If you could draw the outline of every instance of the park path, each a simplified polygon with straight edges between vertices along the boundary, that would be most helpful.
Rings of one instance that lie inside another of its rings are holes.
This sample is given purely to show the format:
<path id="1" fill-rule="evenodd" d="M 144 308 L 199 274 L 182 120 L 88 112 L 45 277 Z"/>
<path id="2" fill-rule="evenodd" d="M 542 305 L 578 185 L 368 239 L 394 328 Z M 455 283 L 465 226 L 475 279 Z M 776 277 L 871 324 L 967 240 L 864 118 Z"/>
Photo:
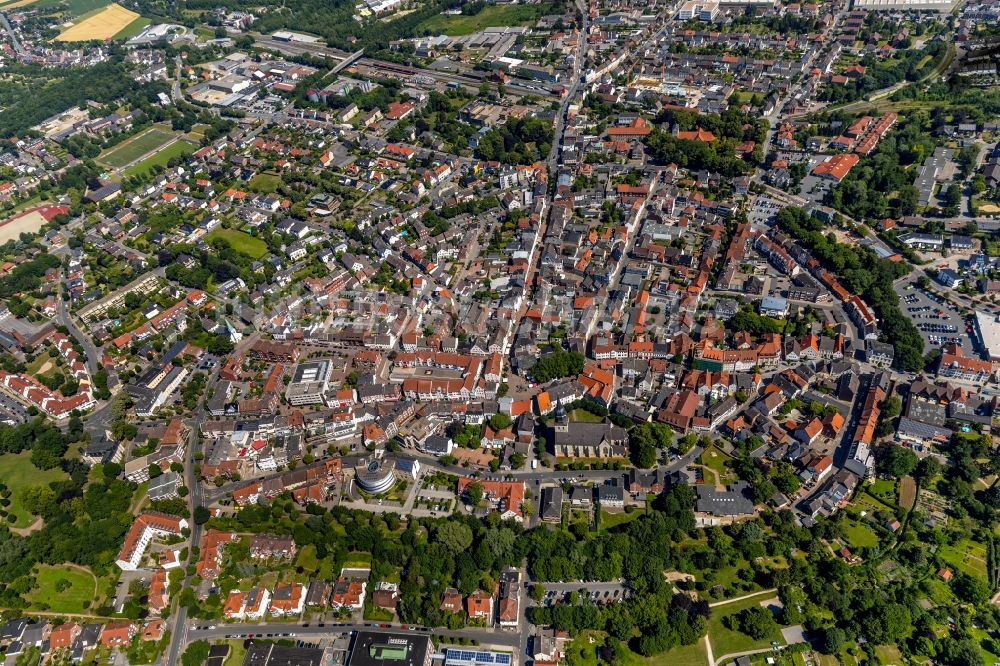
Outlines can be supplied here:
<path id="1" fill-rule="evenodd" d="M 704 637 L 705 644 L 708 661 L 709 666 L 715 666 L 715 661 L 714 654 L 709 635 L 707 633 Z"/>
<path id="2" fill-rule="evenodd" d="M 761 595 L 768 594 L 772 594 L 777 592 L 777 588 L 770 588 L 768 589 L 762 590 L 737 597 L 710 603 L 708 607 L 713 608 L 718 607 L 737 602 Z"/>
<path id="3" fill-rule="evenodd" d="M 13 533 L 23 537 L 41 529 L 44 524 L 44 519 L 38 517 L 35 522 L 28 526 L 23 528 L 9 528 Z"/>
<path id="4" fill-rule="evenodd" d="M 743 656 L 750 656 L 763 653 L 772 652 L 774 648 L 769 647 L 765 648 L 762 648 L 723 655 L 716 660 L 710 662 L 710 666 L 716 666 L 719 664 L 727 663 L 727 660 L 734 660 Z M 712 659 L 712 655 L 710 654 L 709 658 Z"/>

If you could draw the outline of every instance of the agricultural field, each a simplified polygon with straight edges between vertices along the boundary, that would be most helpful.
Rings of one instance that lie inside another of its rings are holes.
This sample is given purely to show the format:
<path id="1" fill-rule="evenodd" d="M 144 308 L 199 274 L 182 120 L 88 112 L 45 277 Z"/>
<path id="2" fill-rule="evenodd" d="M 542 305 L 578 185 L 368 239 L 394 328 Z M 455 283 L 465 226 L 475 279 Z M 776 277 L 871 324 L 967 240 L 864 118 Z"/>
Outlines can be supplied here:
<path id="1" fill-rule="evenodd" d="M 89 610 L 91 602 L 96 600 L 96 581 L 92 573 L 84 569 L 70 566 L 58 566 L 40 565 L 35 574 L 35 588 L 26 595 L 33 607 L 61 613 L 85 613 Z"/>
<path id="2" fill-rule="evenodd" d="M 452 36 L 468 35 L 489 27 L 527 25 L 534 25 L 540 17 L 554 12 L 553 6 L 548 4 L 536 5 L 488 5 L 476 14 L 472 16 L 439 14 L 423 22 L 419 27 L 419 32 L 428 31 L 435 34 L 442 33 Z"/>
<path id="3" fill-rule="evenodd" d="M 267 254 L 268 250 L 266 243 L 262 240 L 249 235 L 244 232 L 236 230 L 218 227 L 207 234 L 205 238 L 209 242 L 214 239 L 218 238 L 223 240 L 235 251 L 253 258 L 258 259 Z"/>
<path id="4" fill-rule="evenodd" d="M 67 474 L 58 468 L 47 470 L 39 470 L 30 465 L 30 452 L 23 452 L 19 454 L 8 454 L 0 455 L 0 479 L 11 491 L 11 504 L 6 508 L 10 514 L 16 516 L 15 522 L 8 524 L 15 528 L 24 528 L 31 525 L 36 519 L 20 504 L 20 497 L 27 488 L 39 485 L 46 485 L 54 481 L 60 481 L 67 478 Z M 31 470 L 27 475 L 24 470 Z"/>
<path id="5" fill-rule="evenodd" d="M 155 166 L 166 167 L 171 159 L 193 153 L 196 149 L 195 145 L 183 140 L 177 140 L 157 152 L 153 155 L 139 162 L 128 167 L 122 172 L 125 177 L 139 176 L 148 174 Z"/>
<path id="6" fill-rule="evenodd" d="M 56 37 L 57 41 L 68 42 L 98 40 L 103 40 L 112 38 L 140 17 L 137 13 L 122 7 L 116 3 L 112 3 L 83 17 Z"/>
<path id="7" fill-rule="evenodd" d="M 97 162 L 113 168 L 119 168 L 128 165 L 150 152 L 162 146 L 174 138 L 172 133 L 156 127 L 152 127 L 147 130 L 105 151 L 96 158 Z"/>
<path id="8" fill-rule="evenodd" d="M 39 9 L 57 7 L 64 12 L 63 17 L 68 18 L 79 17 L 105 7 L 109 4 L 108 0 L 33 0 Z M 27 5 L 32 3 L 28 0 L 20 0 Z"/>
<path id="9" fill-rule="evenodd" d="M 152 20 L 148 18 L 140 16 L 134 20 L 124 28 L 114 35 L 112 39 L 119 40 L 125 40 L 135 36 L 152 23 Z"/>

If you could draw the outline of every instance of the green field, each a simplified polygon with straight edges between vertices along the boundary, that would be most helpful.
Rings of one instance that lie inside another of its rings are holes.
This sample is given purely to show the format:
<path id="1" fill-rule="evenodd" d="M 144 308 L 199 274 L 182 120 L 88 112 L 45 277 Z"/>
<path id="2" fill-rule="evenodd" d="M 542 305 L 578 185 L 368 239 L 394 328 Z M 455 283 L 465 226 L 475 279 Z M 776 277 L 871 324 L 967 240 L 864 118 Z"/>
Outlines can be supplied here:
<path id="1" fill-rule="evenodd" d="M 732 457 L 720 450 L 715 446 L 711 446 L 704 450 L 698 460 L 698 463 L 716 472 L 720 483 L 727 485 L 737 480 L 728 463 L 731 463 Z"/>
<path id="2" fill-rule="evenodd" d="M 427 30 L 433 33 L 442 33 L 452 36 L 468 35 L 490 27 L 525 25 L 534 25 L 540 17 L 547 14 L 556 13 L 556 8 L 550 4 L 527 5 L 489 5 L 473 16 L 439 14 L 424 21 L 418 28 L 418 33 Z"/>
<path id="3" fill-rule="evenodd" d="M 50 357 L 47 350 L 43 350 L 31 363 L 27 364 L 26 369 L 27 373 L 38 378 L 49 378 L 57 376 L 66 377 L 57 361 L 58 357 L 54 358 Z M 41 371 L 45 368 L 44 372 Z"/>
<path id="4" fill-rule="evenodd" d="M 88 611 L 91 602 L 95 600 L 95 580 L 93 575 L 89 572 L 66 566 L 57 567 L 46 565 L 40 565 L 35 575 L 35 587 L 25 596 L 35 607 L 63 613 L 84 613 Z M 57 589 L 57 584 L 61 579 L 70 585 L 64 589 Z"/>
<path id="5" fill-rule="evenodd" d="M 127 26 L 114 35 L 113 39 L 118 40 L 123 40 L 128 39 L 137 35 L 146 27 L 152 23 L 151 19 L 140 16 Z"/>
<path id="6" fill-rule="evenodd" d="M 844 532 L 851 548 L 874 547 L 878 545 L 878 536 L 872 528 L 860 522 L 851 520 L 844 520 Z"/>
<path id="7" fill-rule="evenodd" d="M 870 494 L 888 505 L 898 506 L 898 485 L 895 480 L 879 479 L 870 485 L 867 490 Z"/>
<path id="8" fill-rule="evenodd" d="M 714 654 L 718 658 L 724 655 L 750 650 L 769 647 L 772 641 L 784 642 L 779 631 L 761 641 L 756 641 L 746 634 L 728 629 L 723 622 L 723 618 L 737 614 L 750 607 L 759 605 L 761 601 L 765 601 L 775 596 L 774 592 L 766 592 L 737 602 L 714 608 L 709 623 L 708 634 L 711 640 Z"/>
<path id="9" fill-rule="evenodd" d="M 23 452 L 19 454 L 8 454 L 0 455 L 0 479 L 12 492 L 10 505 L 7 509 L 9 513 L 15 515 L 17 520 L 9 525 L 19 529 L 33 524 L 34 519 L 20 504 L 20 495 L 27 488 L 38 485 L 46 485 L 51 482 L 64 480 L 68 477 L 61 469 L 41 470 L 36 469 L 30 462 L 30 452 Z"/>
<path id="10" fill-rule="evenodd" d="M 628 523 L 645 514 L 642 510 L 636 510 L 631 512 L 621 511 L 609 512 L 601 509 L 600 518 L 600 530 L 608 530 L 614 528 L 620 525 Z"/>
<path id="11" fill-rule="evenodd" d="M 122 143 L 113 147 L 99 155 L 96 161 L 110 167 L 119 168 L 127 165 L 165 144 L 173 138 L 174 134 L 157 128 L 151 128 Z"/>
<path id="12" fill-rule="evenodd" d="M 271 173 L 261 173 L 254 176 L 249 182 L 249 189 L 255 192 L 262 193 L 272 193 L 276 191 L 281 182 L 281 176 Z"/>
<path id="13" fill-rule="evenodd" d="M 214 239 L 219 238 L 225 241 L 234 250 L 257 260 L 267 254 L 268 250 L 266 243 L 262 240 L 240 231 L 221 227 L 217 227 L 210 232 L 205 238 L 209 242 Z"/>
<path id="14" fill-rule="evenodd" d="M 164 148 L 150 157 L 129 167 L 122 172 L 127 177 L 147 174 L 153 167 L 158 166 L 166 167 L 168 163 L 171 159 L 193 153 L 197 149 L 194 145 L 186 141 L 178 140 Z"/>
<path id="15" fill-rule="evenodd" d="M 96 10 L 101 9 L 110 3 L 110 0 L 41 0 L 33 5 L 40 9 L 58 6 L 65 7 L 65 17 L 80 17 Z"/>
<path id="16" fill-rule="evenodd" d="M 981 544 L 967 539 L 959 542 L 953 546 L 949 545 L 940 546 L 938 553 L 953 569 L 977 576 L 986 578 L 986 548 Z"/>
<path id="17" fill-rule="evenodd" d="M 707 659 L 703 641 L 699 640 L 695 645 L 674 648 L 662 654 L 651 657 L 644 657 L 630 650 L 626 643 L 619 643 L 618 662 L 623 666 L 705 666 Z M 598 659 L 597 650 L 604 645 L 606 633 L 589 630 L 580 633 L 573 641 L 567 644 L 566 653 L 566 663 L 570 666 L 596 666 L 605 662 Z"/>
<path id="18" fill-rule="evenodd" d="M 604 418 L 583 409 L 576 409 L 568 414 L 570 421 L 589 423 L 599 423 L 603 422 Z"/>

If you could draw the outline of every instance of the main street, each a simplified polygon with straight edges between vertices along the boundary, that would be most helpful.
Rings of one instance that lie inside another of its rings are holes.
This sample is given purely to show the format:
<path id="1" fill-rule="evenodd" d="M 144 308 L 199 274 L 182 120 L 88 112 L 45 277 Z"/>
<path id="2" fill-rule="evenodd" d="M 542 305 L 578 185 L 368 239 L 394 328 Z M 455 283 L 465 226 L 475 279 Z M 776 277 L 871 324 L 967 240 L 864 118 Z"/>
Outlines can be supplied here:
<path id="1" fill-rule="evenodd" d="M 331 637 L 353 631 L 367 631 L 376 633 L 393 634 L 404 632 L 428 636 L 434 635 L 478 641 L 481 645 L 509 648 L 518 648 L 521 641 L 519 633 L 475 627 L 458 630 L 420 627 L 395 623 L 353 622 L 311 623 L 291 623 L 285 622 L 245 624 L 215 624 L 198 621 L 198 625 L 189 629 L 187 633 L 190 640 L 219 640 L 229 638 L 293 638 L 302 639 Z M 179 662 L 167 661 L 168 665 Z"/>

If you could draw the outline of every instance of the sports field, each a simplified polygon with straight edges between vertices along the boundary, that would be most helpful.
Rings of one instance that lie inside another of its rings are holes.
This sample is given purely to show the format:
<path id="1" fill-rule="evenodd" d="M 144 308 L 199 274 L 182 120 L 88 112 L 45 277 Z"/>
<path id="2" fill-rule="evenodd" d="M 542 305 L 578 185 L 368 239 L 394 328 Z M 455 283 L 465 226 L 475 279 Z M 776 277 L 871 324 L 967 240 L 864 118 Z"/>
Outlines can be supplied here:
<path id="1" fill-rule="evenodd" d="M 30 212 L 3 223 L 0 227 L 0 244 L 5 243 L 10 240 L 17 240 L 22 233 L 37 233 L 47 221 L 39 212 Z"/>
<path id="2" fill-rule="evenodd" d="M 123 172 L 124 176 L 128 177 L 147 174 L 153 167 L 158 166 L 166 167 L 171 159 L 192 153 L 198 148 L 195 145 L 185 140 L 178 140 L 171 143 L 149 157 L 127 168 Z"/>
<path id="3" fill-rule="evenodd" d="M 113 3 L 107 6 L 81 18 L 78 22 L 65 30 L 54 39 L 58 41 L 68 42 L 110 39 L 139 18 L 139 14 Z"/>
<path id="4" fill-rule="evenodd" d="M 173 134 L 158 128 L 153 127 L 107 150 L 97 157 L 96 161 L 107 166 L 117 168 L 125 166 L 138 159 L 147 153 L 165 144 L 173 138 Z"/>

